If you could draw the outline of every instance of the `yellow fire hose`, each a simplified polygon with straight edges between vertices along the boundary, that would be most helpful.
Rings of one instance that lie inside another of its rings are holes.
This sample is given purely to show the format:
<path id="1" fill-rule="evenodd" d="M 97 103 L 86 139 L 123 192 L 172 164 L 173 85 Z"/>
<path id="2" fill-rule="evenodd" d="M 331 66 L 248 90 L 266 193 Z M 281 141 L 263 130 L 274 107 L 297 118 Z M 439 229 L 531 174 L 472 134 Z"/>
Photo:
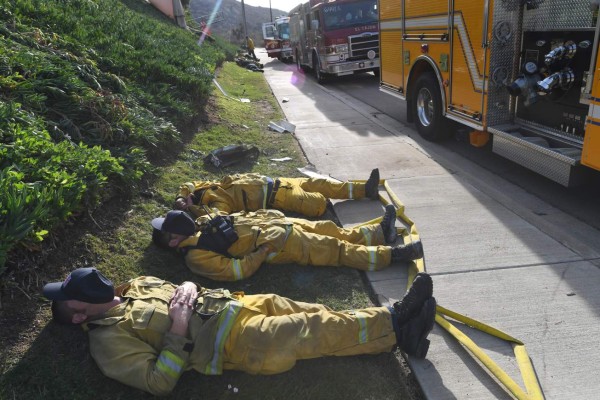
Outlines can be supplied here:
<path id="1" fill-rule="evenodd" d="M 438 305 L 435 321 L 470 352 L 499 382 L 507 390 L 516 398 L 520 400 L 539 400 L 544 399 L 540 385 L 525 347 L 524 343 L 499 330 L 488 325 Z M 462 323 L 468 326 L 512 344 L 515 356 L 526 390 L 525 391 L 497 364 L 476 344 L 464 333 L 453 325 L 448 318 Z M 397 217 L 405 223 L 408 228 L 399 228 L 399 232 L 403 237 L 405 243 L 409 243 L 419 239 L 419 235 L 414 223 L 405 213 L 405 206 L 391 189 L 385 180 L 380 180 L 392 202 L 397 207 Z M 408 284 L 412 282 L 417 273 L 425 271 L 424 259 L 419 259 L 412 262 L 408 275 Z M 380 222 L 382 217 L 365 222 L 364 225 Z M 386 199 L 380 196 L 380 200 L 386 205 L 390 202 Z M 353 182 L 366 182 L 363 180 L 353 180 Z"/>

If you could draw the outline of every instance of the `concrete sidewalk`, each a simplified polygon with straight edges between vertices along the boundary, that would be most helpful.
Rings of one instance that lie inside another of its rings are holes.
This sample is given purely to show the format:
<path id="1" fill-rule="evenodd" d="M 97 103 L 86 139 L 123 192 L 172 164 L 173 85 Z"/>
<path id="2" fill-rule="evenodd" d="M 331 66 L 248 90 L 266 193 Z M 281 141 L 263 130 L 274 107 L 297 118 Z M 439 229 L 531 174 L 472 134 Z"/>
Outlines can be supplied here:
<path id="1" fill-rule="evenodd" d="M 359 101 L 317 84 L 313 77 L 295 72 L 295 66 L 267 59 L 263 53 L 257 52 L 265 64 L 265 76 L 289 121 L 297 126 L 296 135 L 309 160 L 319 172 L 340 179 L 366 179 L 370 170 L 376 166 L 406 207 L 406 213 L 415 223 L 424 244 L 426 269 L 434 277 L 434 293 L 440 305 L 496 328 L 524 342 L 546 399 L 593 399 L 600 390 L 597 365 L 600 360 L 600 290 L 600 233 L 502 179 L 445 150 L 443 146 L 422 141 L 416 133 Z M 490 399 L 511 397 L 469 353 L 437 324 L 430 336 L 431 346 L 426 360 L 410 359 L 409 363 L 428 399 Z M 454 324 L 472 339 L 525 390 L 511 345 L 465 326 Z M 383 303 L 392 298 L 406 283 L 405 267 L 392 267 L 385 271 L 369 274 L 370 281 Z M 349 226 L 381 215 L 381 207 L 375 202 L 339 202 L 334 206 L 343 225 Z M 390 97 L 399 107 L 404 106 L 400 100 Z"/>

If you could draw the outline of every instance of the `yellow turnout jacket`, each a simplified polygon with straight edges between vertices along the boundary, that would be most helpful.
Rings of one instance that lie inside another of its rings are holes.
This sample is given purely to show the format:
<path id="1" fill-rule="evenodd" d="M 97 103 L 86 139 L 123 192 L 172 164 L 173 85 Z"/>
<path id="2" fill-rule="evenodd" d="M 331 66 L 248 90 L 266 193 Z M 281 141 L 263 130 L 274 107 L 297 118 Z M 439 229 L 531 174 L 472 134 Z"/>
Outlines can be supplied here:
<path id="1" fill-rule="evenodd" d="M 231 295 L 225 289 L 211 290 L 199 288 L 199 295 L 196 311 L 189 323 L 189 337 L 183 337 L 169 333 L 171 322 L 168 312 L 168 306 L 176 285 L 154 277 L 139 277 L 117 288 L 116 294 L 124 299 L 121 304 L 112 308 L 100 318 L 82 325 L 89 335 L 91 354 L 100 369 L 106 376 L 156 395 L 165 395 L 172 391 L 183 371 L 192 369 L 205 374 L 221 374 L 223 366 L 223 349 L 233 323 L 243 305 L 236 300 L 237 294 Z"/>

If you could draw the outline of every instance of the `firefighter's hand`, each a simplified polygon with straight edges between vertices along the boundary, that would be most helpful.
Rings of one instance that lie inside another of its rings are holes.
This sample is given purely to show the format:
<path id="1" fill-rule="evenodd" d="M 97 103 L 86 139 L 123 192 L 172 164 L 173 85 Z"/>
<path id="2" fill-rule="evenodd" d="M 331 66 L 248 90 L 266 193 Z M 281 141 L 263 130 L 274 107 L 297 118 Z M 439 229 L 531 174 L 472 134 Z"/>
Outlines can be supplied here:
<path id="1" fill-rule="evenodd" d="M 189 321 L 194 311 L 194 305 L 198 296 L 197 287 L 193 282 L 184 282 L 183 284 L 177 287 L 171 299 L 169 307 L 169 316 L 172 320 L 171 333 L 181 336 L 187 336 Z"/>
<path id="2" fill-rule="evenodd" d="M 261 252 L 262 252 L 265 254 L 276 253 L 277 251 L 272 244 L 268 243 L 264 243 L 259 247 Z"/>

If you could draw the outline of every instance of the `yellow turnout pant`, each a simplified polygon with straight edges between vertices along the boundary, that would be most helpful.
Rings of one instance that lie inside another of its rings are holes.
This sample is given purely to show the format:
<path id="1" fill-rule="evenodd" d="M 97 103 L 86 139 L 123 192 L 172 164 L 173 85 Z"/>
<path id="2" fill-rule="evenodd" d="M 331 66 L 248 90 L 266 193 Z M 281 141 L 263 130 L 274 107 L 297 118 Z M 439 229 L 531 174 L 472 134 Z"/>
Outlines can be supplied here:
<path id="1" fill-rule="evenodd" d="M 367 271 L 376 271 L 389 266 L 391 262 L 391 247 L 379 244 L 384 242 L 383 234 L 379 224 L 347 229 L 340 228 L 330 221 L 305 221 L 297 225 L 294 220 L 294 224 L 288 235 L 282 250 L 266 260 L 271 263 L 296 263 L 304 265 L 321 266 L 344 266 Z"/>
<path id="2" fill-rule="evenodd" d="M 324 220 L 312 221 L 300 218 L 287 218 L 288 221 L 293 222 L 294 226 L 300 228 L 305 232 L 328 236 L 344 241 L 355 244 L 359 244 L 367 246 L 385 244 L 385 239 L 380 224 L 375 224 L 349 228 L 341 228 L 334 222 L 330 220 Z"/>
<path id="3" fill-rule="evenodd" d="M 335 199 L 360 199 L 365 197 L 365 183 L 339 182 L 321 178 L 279 178 L 280 185 L 274 200 L 272 207 L 283 210 L 292 211 L 313 217 L 322 215 L 325 211 L 328 198 Z"/>
<path id="4" fill-rule="evenodd" d="M 298 302 L 272 294 L 243 296 L 240 300 L 244 305 L 235 321 L 224 348 L 224 369 L 239 370 L 254 374 L 273 374 L 283 372 L 292 368 L 297 360 L 315 358 L 325 356 L 342 356 L 362 354 L 373 354 L 391 351 L 396 341 L 389 311 L 384 307 L 374 307 L 359 310 L 336 312 L 323 305 Z"/>

